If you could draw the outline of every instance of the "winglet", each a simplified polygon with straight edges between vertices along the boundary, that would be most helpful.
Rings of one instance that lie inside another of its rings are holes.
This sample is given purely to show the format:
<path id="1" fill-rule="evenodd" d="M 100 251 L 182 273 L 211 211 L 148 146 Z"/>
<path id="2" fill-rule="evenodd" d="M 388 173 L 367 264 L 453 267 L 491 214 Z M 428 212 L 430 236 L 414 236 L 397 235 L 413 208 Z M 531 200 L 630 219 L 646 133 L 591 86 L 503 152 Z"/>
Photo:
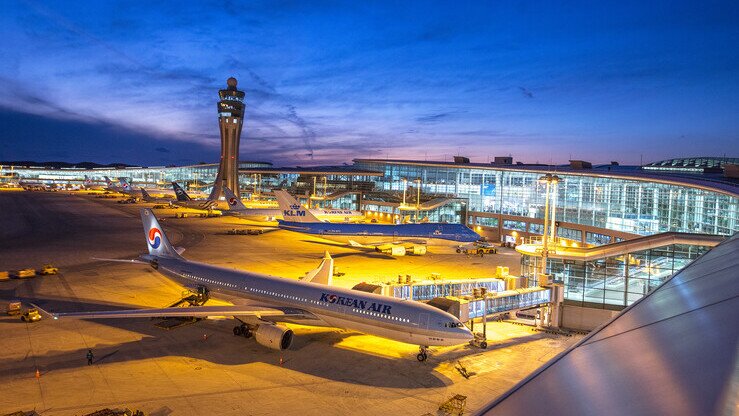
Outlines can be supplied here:
<path id="1" fill-rule="evenodd" d="M 307 273 L 301 280 L 308 282 L 328 285 L 331 286 L 332 282 L 334 267 L 334 260 L 330 255 L 328 251 L 326 251 L 322 260 L 319 266 L 315 269 Z"/>

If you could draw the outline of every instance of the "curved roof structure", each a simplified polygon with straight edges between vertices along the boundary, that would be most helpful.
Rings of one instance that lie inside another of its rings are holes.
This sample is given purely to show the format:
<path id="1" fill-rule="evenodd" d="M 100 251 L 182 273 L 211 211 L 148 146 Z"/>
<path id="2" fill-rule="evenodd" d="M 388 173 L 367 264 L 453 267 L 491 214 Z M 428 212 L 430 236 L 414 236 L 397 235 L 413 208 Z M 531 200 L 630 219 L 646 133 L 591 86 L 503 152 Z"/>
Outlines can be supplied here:
<path id="1" fill-rule="evenodd" d="M 739 158 L 715 157 L 693 157 L 689 158 L 681 158 L 669 159 L 650 163 L 644 166 L 651 167 L 674 168 L 682 168 L 689 169 L 687 168 L 706 169 L 722 168 L 726 164 L 739 164 Z"/>
<path id="2" fill-rule="evenodd" d="M 682 415 L 706 415 L 733 414 L 737 402 L 732 383 L 737 368 L 739 332 L 739 279 L 736 273 L 739 268 L 739 233 L 729 240 L 717 246 L 674 275 L 653 292 L 631 305 L 613 319 L 552 360 L 480 411 L 480 415 L 536 415 L 540 414 L 569 415 L 652 415 L 659 414 Z"/>

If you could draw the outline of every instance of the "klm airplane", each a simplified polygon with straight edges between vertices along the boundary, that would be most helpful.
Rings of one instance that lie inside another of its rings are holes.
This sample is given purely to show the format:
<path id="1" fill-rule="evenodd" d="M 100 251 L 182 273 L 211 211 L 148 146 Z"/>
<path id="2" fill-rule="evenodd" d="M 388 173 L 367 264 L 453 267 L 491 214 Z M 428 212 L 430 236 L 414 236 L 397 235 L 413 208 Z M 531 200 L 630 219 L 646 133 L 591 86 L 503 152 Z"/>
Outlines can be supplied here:
<path id="1" fill-rule="evenodd" d="M 429 223 L 403 224 L 360 224 L 338 223 L 334 224 L 321 222 L 308 210 L 301 206 L 287 191 L 275 189 L 274 193 L 282 210 L 283 220 L 278 222 L 280 228 L 296 232 L 314 235 L 330 240 L 346 243 L 359 248 L 368 248 L 395 256 L 402 256 L 406 254 L 425 254 L 427 245 L 457 246 L 478 241 L 481 237 L 463 224 Z"/>
<path id="2" fill-rule="evenodd" d="M 74 318 L 83 319 L 232 316 L 239 324 L 233 328 L 234 335 L 249 337 L 253 336 L 260 345 L 276 350 L 288 349 L 293 342 L 293 333 L 284 323 L 343 328 L 420 346 L 417 360 L 427 360 L 427 347 L 432 346 L 446 346 L 466 343 L 473 339 L 472 332 L 455 317 L 443 311 L 420 302 L 398 299 L 361 291 L 331 286 L 333 271 L 333 260 L 327 253 L 318 268 L 310 272 L 301 281 L 219 267 L 187 260 L 171 245 L 151 209 L 141 209 L 141 215 L 149 254 L 140 256 L 138 260 L 116 260 L 121 262 L 149 264 L 155 270 L 188 286 L 197 287 L 199 293 L 221 293 L 241 298 L 254 303 L 250 305 L 178 307 L 71 313 L 50 313 L 54 319 Z"/>
<path id="3" fill-rule="evenodd" d="M 223 186 L 222 189 L 228 204 L 229 210 L 224 212 L 224 214 L 239 216 L 243 218 L 259 221 L 274 221 L 282 218 L 282 210 L 278 208 L 247 208 L 243 203 L 240 198 L 233 193 L 228 187 Z M 349 222 L 364 218 L 361 212 L 353 210 L 331 209 L 312 209 L 309 211 L 320 220 L 331 222 Z"/>

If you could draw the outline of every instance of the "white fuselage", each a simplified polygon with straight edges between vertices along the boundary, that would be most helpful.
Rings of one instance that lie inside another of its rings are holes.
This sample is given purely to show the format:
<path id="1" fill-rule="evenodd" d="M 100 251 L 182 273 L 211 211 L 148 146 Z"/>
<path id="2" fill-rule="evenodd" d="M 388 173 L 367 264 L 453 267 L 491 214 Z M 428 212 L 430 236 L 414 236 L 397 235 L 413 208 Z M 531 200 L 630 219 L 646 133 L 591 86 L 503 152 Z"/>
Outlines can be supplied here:
<path id="1" fill-rule="evenodd" d="M 426 304 L 354 290 L 248 272 L 233 270 L 185 260 L 156 256 L 157 270 L 167 276 L 182 280 L 189 286 L 203 285 L 213 292 L 221 292 L 234 295 L 254 301 L 262 301 L 267 305 L 293 307 L 310 313 L 308 319 L 285 319 L 282 321 L 307 325 L 345 328 L 406 343 L 425 346 L 456 345 L 468 342 L 472 337 L 471 332 L 452 315 Z"/>

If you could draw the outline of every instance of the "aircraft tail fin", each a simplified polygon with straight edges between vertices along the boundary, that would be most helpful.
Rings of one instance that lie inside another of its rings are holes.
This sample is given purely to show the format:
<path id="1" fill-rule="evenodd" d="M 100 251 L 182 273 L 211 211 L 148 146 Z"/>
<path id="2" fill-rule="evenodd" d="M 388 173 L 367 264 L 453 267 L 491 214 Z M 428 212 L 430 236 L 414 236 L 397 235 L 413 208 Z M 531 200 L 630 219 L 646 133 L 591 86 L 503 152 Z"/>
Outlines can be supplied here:
<path id="1" fill-rule="evenodd" d="M 232 190 L 225 186 L 223 186 L 223 193 L 224 193 L 230 210 L 239 211 L 244 211 L 248 209 L 244 205 L 241 200 Z"/>
<path id="2" fill-rule="evenodd" d="M 274 193 L 277 198 L 278 203 L 284 219 L 285 221 L 302 222 L 308 223 L 317 222 L 321 221 L 311 213 L 309 209 L 302 207 L 294 197 L 284 190 L 275 190 Z"/>
<path id="3" fill-rule="evenodd" d="M 132 188 L 128 181 L 124 177 L 120 177 L 118 178 L 120 187 L 125 191 L 130 191 L 133 189 Z"/>
<path id="4" fill-rule="evenodd" d="M 147 202 L 152 202 L 154 198 L 143 188 L 140 188 L 141 193 L 142 195 L 142 199 Z"/>
<path id="5" fill-rule="evenodd" d="M 184 189 L 180 187 L 180 185 L 176 182 L 172 182 L 172 185 L 178 201 L 183 202 L 190 201 L 191 199 Z"/>
<path id="6" fill-rule="evenodd" d="M 216 177 L 214 183 L 212 190 L 207 200 L 218 200 L 223 193 L 223 188 L 224 188 L 223 184 L 222 173 L 220 169 L 219 169 Z M 228 195 L 226 198 L 229 199 Z"/>
<path id="7" fill-rule="evenodd" d="M 329 285 L 331 285 L 333 276 L 334 268 L 334 260 L 330 255 L 328 251 L 326 251 L 322 261 L 319 266 L 315 269 L 307 273 L 301 280 L 308 282 Z"/>
<path id="8" fill-rule="evenodd" d="M 147 208 L 141 209 L 141 215 L 149 254 L 154 256 L 176 258 L 181 258 L 179 253 L 169 242 L 152 210 Z"/>
<path id="9" fill-rule="evenodd" d="M 109 177 L 105 176 L 104 175 L 104 179 L 105 181 L 107 186 L 109 187 L 113 187 L 113 184 Z"/>

